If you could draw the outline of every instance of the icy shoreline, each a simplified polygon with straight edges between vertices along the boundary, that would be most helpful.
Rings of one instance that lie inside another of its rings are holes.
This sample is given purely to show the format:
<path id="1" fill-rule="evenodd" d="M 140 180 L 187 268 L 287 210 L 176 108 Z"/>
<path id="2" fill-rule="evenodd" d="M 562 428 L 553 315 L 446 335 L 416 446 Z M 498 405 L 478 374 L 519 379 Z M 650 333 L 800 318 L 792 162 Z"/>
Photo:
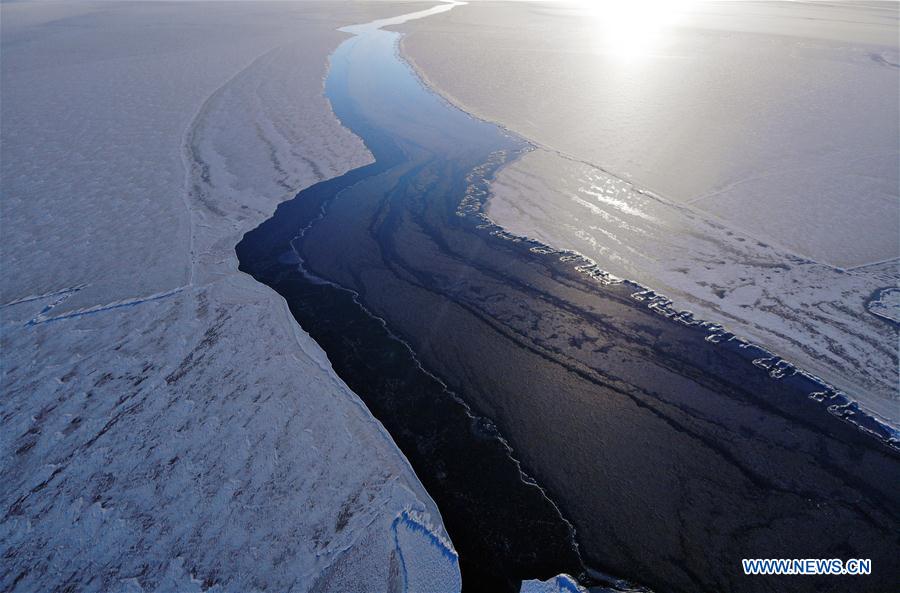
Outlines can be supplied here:
<path id="1" fill-rule="evenodd" d="M 811 372 L 790 359 L 768 349 L 756 341 L 735 333 L 729 324 L 702 318 L 669 297 L 635 280 L 619 277 L 590 257 L 573 249 L 561 249 L 528 235 L 529 230 L 513 232 L 491 216 L 490 207 L 493 196 L 490 190 L 497 177 L 519 161 L 515 160 L 504 165 L 496 175 L 478 183 L 473 183 L 460 203 L 458 211 L 459 216 L 477 216 L 483 221 L 482 228 L 488 229 L 494 235 L 514 242 L 532 245 L 530 251 L 544 255 L 555 255 L 578 271 L 605 286 L 620 286 L 629 293 L 631 299 L 645 304 L 648 309 L 674 323 L 679 323 L 705 333 L 707 342 L 734 349 L 752 365 L 765 370 L 772 380 L 797 383 L 808 398 L 822 405 L 832 415 L 850 424 L 895 450 L 900 452 L 900 430 L 894 420 L 882 416 L 858 399 Z M 898 289 L 889 288 L 878 290 L 866 308 L 874 315 L 890 323 L 897 323 L 887 314 L 879 313 L 877 307 L 895 295 Z M 519 155 L 519 160 L 528 155 L 527 151 Z"/>
<path id="2" fill-rule="evenodd" d="M 683 308 L 667 296 L 634 280 L 621 278 L 610 272 L 590 257 L 576 250 L 555 248 L 532 237 L 511 232 L 491 217 L 488 209 L 491 197 L 488 187 L 473 184 L 460 204 L 458 214 L 462 216 L 476 215 L 483 221 L 482 228 L 488 229 L 494 235 L 510 241 L 532 245 L 530 251 L 544 255 L 555 255 L 578 271 L 605 286 L 619 286 L 628 292 L 632 299 L 645 304 L 648 309 L 674 323 L 679 323 L 705 333 L 707 342 L 734 349 L 750 364 L 766 371 L 772 380 L 784 380 L 797 383 L 810 399 L 824 406 L 831 415 L 850 424 L 895 450 L 900 452 L 900 429 L 890 420 L 867 408 L 857 399 L 788 359 L 751 340 L 736 334 L 725 325 L 695 316 L 693 311 Z M 884 289 L 884 293 L 891 293 L 897 289 Z M 884 319 L 890 322 L 894 321 L 885 315 Z"/>

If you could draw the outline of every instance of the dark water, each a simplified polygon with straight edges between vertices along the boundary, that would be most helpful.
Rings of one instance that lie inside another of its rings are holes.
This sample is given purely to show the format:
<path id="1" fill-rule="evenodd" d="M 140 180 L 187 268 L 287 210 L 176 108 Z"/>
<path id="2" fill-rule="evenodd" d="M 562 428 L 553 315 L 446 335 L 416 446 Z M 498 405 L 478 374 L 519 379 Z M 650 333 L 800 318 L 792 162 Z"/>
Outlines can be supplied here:
<path id="1" fill-rule="evenodd" d="M 776 380 L 749 361 L 757 354 L 736 342 L 713 344 L 706 329 L 672 321 L 632 298 L 633 284 L 603 285 L 530 242 L 511 240 L 472 213 L 483 198 L 484 179 L 527 146 L 494 126 L 468 117 L 425 90 L 395 53 L 396 34 L 373 30 L 342 44 L 333 57 L 326 89 L 338 118 L 366 142 L 377 162 L 303 191 L 237 246 L 242 269 L 284 295 L 301 326 L 325 349 L 336 371 L 386 426 L 437 503 L 460 557 L 465 591 L 514 591 L 520 580 L 569 572 L 589 581 L 583 564 L 664 591 L 896 591 L 900 576 L 900 454 L 836 416 L 808 395 L 812 383 L 800 374 Z M 873 575 L 865 577 L 744 577 L 740 558 L 872 558 Z M 505 443 L 548 495 L 520 473 Z"/>

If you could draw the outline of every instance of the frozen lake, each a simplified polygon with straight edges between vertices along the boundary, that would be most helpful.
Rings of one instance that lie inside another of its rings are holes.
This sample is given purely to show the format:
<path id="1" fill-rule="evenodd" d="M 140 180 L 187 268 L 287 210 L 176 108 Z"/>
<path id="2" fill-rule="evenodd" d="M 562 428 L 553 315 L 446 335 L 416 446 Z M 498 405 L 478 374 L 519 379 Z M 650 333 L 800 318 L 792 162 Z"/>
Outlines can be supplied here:
<path id="1" fill-rule="evenodd" d="M 749 591 L 786 585 L 777 578 L 748 581 L 738 576 L 735 558 L 759 555 L 817 557 L 853 556 L 878 558 L 886 588 L 897 549 L 891 532 L 898 506 L 892 475 L 900 480 L 900 457 L 891 431 L 867 420 L 843 398 L 764 351 L 670 309 L 635 283 L 613 281 L 584 259 L 506 233 L 482 216 L 490 179 L 530 146 L 519 138 L 456 109 L 428 91 L 394 53 L 395 34 L 354 27 L 358 34 L 333 56 L 327 88 L 336 116 L 372 150 L 376 163 L 300 192 L 238 246 L 241 268 L 283 295 L 300 323 L 324 347 L 338 372 L 393 435 L 438 505 L 459 554 L 465 590 L 514 590 L 519 578 L 548 577 L 561 570 L 580 574 L 580 561 L 568 544 L 566 519 L 572 522 L 583 560 L 590 567 L 664 591 Z M 849 580 L 790 580 L 793 590 L 818 591 L 849 586 Z M 514 470 L 510 454 L 560 509 L 562 517 Z M 852 421 L 864 422 L 876 435 L 860 430 Z M 498 436 L 512 447 L 507 455 Z"/>

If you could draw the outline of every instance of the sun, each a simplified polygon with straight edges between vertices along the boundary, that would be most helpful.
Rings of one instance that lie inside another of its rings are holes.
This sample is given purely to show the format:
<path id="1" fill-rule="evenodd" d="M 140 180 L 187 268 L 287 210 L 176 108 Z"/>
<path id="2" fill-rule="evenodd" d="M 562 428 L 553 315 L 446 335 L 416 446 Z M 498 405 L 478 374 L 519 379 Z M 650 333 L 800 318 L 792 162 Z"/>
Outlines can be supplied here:
<path id="1" fill-rule="evenodd" d="M 674 27 L 684 22 L 693 2 L 692 0 L 583 0 L 582 4 L 586 13 L 595 22 L 597 29 L 595 52 L 627 59 L 636 58 L 646 55 L 654 49 Z"/>

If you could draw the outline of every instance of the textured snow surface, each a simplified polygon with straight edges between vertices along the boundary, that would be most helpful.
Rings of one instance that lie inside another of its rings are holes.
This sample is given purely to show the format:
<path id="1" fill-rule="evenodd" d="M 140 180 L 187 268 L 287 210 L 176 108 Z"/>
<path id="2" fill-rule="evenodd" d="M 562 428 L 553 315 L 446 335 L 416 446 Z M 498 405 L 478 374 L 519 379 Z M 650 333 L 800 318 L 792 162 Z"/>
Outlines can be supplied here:
<path id="1" fill-rule="evenodd" d="M 487 208 L 490 217 L 511 232 L 584 254 L 615 275 L 632 279 L 672 298 L 677 309 L 688 309 L 774 351 L 846 391 L 870 411 L 900 427 L 897 328 L 865 307 L 875 291 L 900 285 L 900 193 L 897 164 L 900 132 L 900 70 L 897 4 L 847 3 L 692 2 L 689 14 L 629 56 L 617 51 L 615 39 L 635 40 L 604 23 L 602 3 L 593 16 L 590 2 L 548 3 L 472 3 L 450 13 L 404 26 L 403 52 L 436 88 L 468 111 L 499 123 L 535 142 L 539 148 L 498 173 Z"/>
<path id="2" fill-rule="evenodd" d="M 333 372 L 323 351 L 296 326 L 282 298 L 238 271 L 233 245 L 298 189 L 371 160 L 360 140 L 339 126 L 321 92 L 328 55 L 344 37 L 336 27 L 416 10 L 420 5 L 393 3 L 363 4 L 205 3 L 2 4 L 2 320 L 2 403 L 0 407 L 0 590 L 9 591 L 451 591 L 460 589 L 455 553 L 443 534 L 439 513 L 389 436 Z"/>

